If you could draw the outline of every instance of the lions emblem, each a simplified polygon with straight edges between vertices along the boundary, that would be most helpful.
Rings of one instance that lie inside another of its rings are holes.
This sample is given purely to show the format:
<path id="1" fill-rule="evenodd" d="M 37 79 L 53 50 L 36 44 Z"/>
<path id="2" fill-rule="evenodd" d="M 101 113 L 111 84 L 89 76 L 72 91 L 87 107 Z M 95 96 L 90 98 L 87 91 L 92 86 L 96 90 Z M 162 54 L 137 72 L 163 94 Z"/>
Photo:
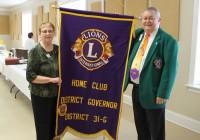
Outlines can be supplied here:
<path id="1" fill-rule="evenodd" d="M 76 39 L 75 43 L 72 45 L 71 49 L 74 53 L 74 57 L 82 66 L 88 70 L 92 71 L 97 69 L 108 63 L 110 58 L 114 55 L 111 42 L 108 40 L 108 36 L 102 31 L 98 29 L 89 29 L 84 31 L 83 31 L 80 36 Z"/>
<path id="2" fill-rule="evenodd" d="M 65 115 L 67 111 L 67 105 L 65 104 L 61 104 L 60 106 L 59 104 L 58 110 L 58 114 L 61 116 L 65 116 Z"/>

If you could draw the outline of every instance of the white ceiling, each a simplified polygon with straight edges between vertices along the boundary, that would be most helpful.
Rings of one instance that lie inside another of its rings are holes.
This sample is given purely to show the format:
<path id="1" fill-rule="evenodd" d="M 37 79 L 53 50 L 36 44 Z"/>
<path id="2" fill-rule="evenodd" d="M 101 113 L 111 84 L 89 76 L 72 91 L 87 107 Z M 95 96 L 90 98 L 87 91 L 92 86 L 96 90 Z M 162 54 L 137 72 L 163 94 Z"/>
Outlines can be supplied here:
<path id="1" fill-rule="evenodd" d="M 24 3 L 24 2 L 28 0 L 0 0 L 0 8 L 6 8 L 4 9 L 9 8 L 11 8 L 20 4 Z"/>

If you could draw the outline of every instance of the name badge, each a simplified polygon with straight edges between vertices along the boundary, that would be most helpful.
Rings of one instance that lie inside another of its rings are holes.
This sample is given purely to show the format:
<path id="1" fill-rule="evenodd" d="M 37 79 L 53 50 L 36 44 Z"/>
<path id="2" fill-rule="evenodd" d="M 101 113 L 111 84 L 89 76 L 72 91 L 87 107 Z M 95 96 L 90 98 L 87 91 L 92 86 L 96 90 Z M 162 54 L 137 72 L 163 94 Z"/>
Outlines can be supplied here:
<path id="1" fill-rule="evenodd" d="M 131 78 L 134 80 L 138 78 L 139 76 L 139 70 L 138 70 L 134 68 L 135 69 L 131 69 L 130 72 Z"/>

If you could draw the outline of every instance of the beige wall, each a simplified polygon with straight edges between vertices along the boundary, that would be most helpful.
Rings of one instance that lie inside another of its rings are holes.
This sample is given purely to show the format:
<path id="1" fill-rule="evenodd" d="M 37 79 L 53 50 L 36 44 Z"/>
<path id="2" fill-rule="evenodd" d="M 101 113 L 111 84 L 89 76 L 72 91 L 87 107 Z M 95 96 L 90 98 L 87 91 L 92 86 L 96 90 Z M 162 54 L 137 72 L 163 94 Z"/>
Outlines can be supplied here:
<path id="1" fill-rule="evenodd" d="M 7 15 L 0 15 L 0 34 L 9 34 L 9 16 Z"/>
<path id="2" fill-rule="evenodd" d="M 56 17 L 56 16 L 53 11 L 53 15 L 52 13 L 52 10 L 48 10 L 50 9 L 50 4 L 48 3 L 55 3 L 56 5 L 56 0 L 47 0 L 43 1 L 39 0 L 30 0 L 19 6 L 12 9 L 11 8 L 10 20 L 9 18 L 10 28 L 10 35 L 11 37 L 10 46 L 8 46 L 8 49 L 13 48 L 17 48 L 22 47 L 21 32 L 21 22 L 20 22 L 22 17 L 21 14 L 24 11 L 28 10 L 32 10 L 33 14 L 33 19 L 32 17 L 33 23 L 32 21 L 33 27 L 33 29 L 32 30 L 34 34 L 34 38 L 37 42 L 38 28 L 38 26 L 44 21 L 48 21 L 48 20 L 52 22 L 56 25 L 55 21 Z M 56 10 L 54 7 L 53 9 L 56 11 Z M 54 23 L 53 21 L 54 19 Z"/>
<path id="3" fill-rule="evenodd" d="M 160 10 L 161 14 L 161 27 L 162 27 L 168 32 L 171 34 L 177 39 L 179 38 L 179 28 L 180 4 L 180 0 L 156 0 L 104 0 L 104 4 L 105 12 L 108 13 L 113 13 L 131 15 L 137 17 L 141 16 L 141 12 L 146 8 L 149 6 L 153 6 L 158 8 Z M 139 27 L 140 25 L 139 20 L 136 20 L 136 27 Z M 170 6 L 170 11 L 169 9 Z"/>
<path id="4" fill-rule="evenodd" d="M 180 0 L 180 17 L 179 38 L 180 45 L 179 58 L 179 70 L 178 74 L 173 91 L 171 98 L 169 101 L 168 106 L 167 108 L 173 111 L 187 116 L 200 121 L 200 113 L 199 109 L 200 105 L 200 93 L 195 93 L 191 92 L 186 88 L 185 84 L 187 84 L 189 78 L 189 74 L 190 58 L 192 33 L 193 9 L 194 0 Z M 131 86 L 130 86 L 126 93 L 130 95 L 131 93 Z M 107 4 L 110 2 L 112 1 L 107 1 Z M 118 1 L 120 4 L 120 0 Z M 168 21 L 164 21 L 162 22 L 166 22 Z M 108 8 L 110 8 L 108 5 Z"/>
<path id="5" fill-rule="evenodd" d="M 144 9 L 134 8 L 132 10 L 133 1 L 136 3 L 138 2 L 142 5 L 139 6 L 150 5 L 157 6 L 161 11 L 161 16 L 163 15 L 162 25 L 164 25 L 164 30 L 166 26 L 167 27 L 166 31 L 170 32 L 176 36 L 179 40 L 180 45 L 179 56 L 179 70 L 173 91 L 167 107 L 170 110 L 192 118 L 197 120 L 200 121 L 200 112 L 198 108 L 199 106 L 200 108 L 200 93 L 193 93 L 189 91 L 188 90 L 185 85 L 187 84 L 189 77 L 190 55 L 191 43 L 192 33 L 193 9 L 194 0 L 178 0 L 174 3 L 173 4 L 173 0 L 170 0 L 170 2 L 165 4 L 164 0 L 160 3 L 156 3 L 155 0 L 149 0 L 148 4 L 147 2 L 143 0 L 139 1 L 140 0 L 125 0 L 124 4 L 126 9 L 124 9 L 125 14 L 134 15 L 140 16 L 139 15 L 139 13 Z M 105 12 L 117 13 L 121 13 L 120 12 L 123 6 L 122 5 L 122 1 L 120 0 L 114 2 L 114 5 L 112 4 L 113 0 L 105 0 Z M 125 94 L 131 95 L 131 85 L 129 85 L 128 89 Z M 168 11 L 170 6 L 177 6 L 173 8 L 174 14 L 171 10 L 170 12 Z M 167 23 L 173 21 L 173 17 L 174 18 L 175 26 L 173 26 Z M 167 18 L 171 18 L 171 20 L 166 20 Z M 177 32 L 173 32 L 174 29 Z"/>
<path id="6" fill-rule="evenodd" d="M 181 0 L 180 3 L 180 17 L 179 38 L 180 47 L 179 52 L 179 69 L 177 77 L 174 88 L 173 89 L 172 95 L 168 103 L 168 104 L 167 108 L 170 110 L 197 120 L 200 121 L 200 113 L 199 109 L 200 105 L 200 93 L 196 93 L 189 91 L 185 85 L 188 83 L 189 76 L 190 56 L 192 44 L 191 39 L 192 41 L 192 34 L 193 16 L 193 12 L 194 0 Z M 128 89 L 125 93 L 131 95 L 131 85 L 129 85 Z M 168 21 L 164 21 L 162 22 L 166 22 Z"/>
<path id="7" fill-rule="evenodd" d="M 10 42 L 9 27 L 9 15 L 7 14 L 5 15 L 0 15 L 0 39 L 3 39 L 4 43 L 6 47 L 7 49 L 9 45 L 10 47 Z"/>
<path id="8" fill-rule="evenodd" d="M 141 16 L 141 13 L 143 10 L 144 9 L 148 6 L 148 1 L 146 0 L 125 0 L 124 7 L 124 14 L 127 15 L 135 16 L 137 18 Z M 136 20 L 136 27 L 140 27 L 140 23 L 139 20 Z"/>
<path id="9" fill-rule="evenodd" d="M 92 3 L 91 2 L 90 9 L 93 11 L 101 12 L 102 11 L 101 2 L 102 1 L 96 1 Z"/>
<path id="10" fill-rule="evenodd" d="M 158 0 L 149 0 L 149 5 L 152 6 L 158 7 L 160 11 L 161 15 L 161 27 L 164 27 L 165 30 L 171 34 L 177 39 L 178 39 L 179 35 L 179 15 L 180 7 L 179 9 L 180 4 L 180 0 L 159 0 L 159 3 Z"/>
<path id="11" fill-rule="evenodd" d="M 174 111 L 185 115 L 193 118 L 200 121 L 200 113 L 199 109 L 200 105 L 200 93 L 195 93 L 188 91 L 188 90 L 185 85 L 186 84 L 188 83 L 189 75 L 190 58 L 192 39 L 192 35 L 193 15 L 193 10 L 194 0 L 181 0 L 180 7 L 181 8 L 180 15 L 181 19 L 180 20 L 180 37 L 179 41 L 180 41 L 179 62 L 180 65 L 179 68 L 178 76 L 175 84 L 174 91 L 170 100 L 168 108 Z"/>
<path id="12" fill-rule="evenodd" d="M 105 12 L 108 13 L 123 14 L 124 9 L 123 4 L 124 6 L 124 0 L 105 0 L 104 3 Z"/>

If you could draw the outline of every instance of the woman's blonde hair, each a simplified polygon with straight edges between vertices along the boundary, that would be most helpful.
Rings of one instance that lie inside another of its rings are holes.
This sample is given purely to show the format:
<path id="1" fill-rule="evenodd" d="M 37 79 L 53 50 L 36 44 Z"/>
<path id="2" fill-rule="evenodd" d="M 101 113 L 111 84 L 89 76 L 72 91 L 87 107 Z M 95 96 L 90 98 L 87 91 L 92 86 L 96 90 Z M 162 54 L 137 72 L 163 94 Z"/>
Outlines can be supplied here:
<path id="1" fill-rule="evenodd" d="M 55 31 L 55 26 L 50 22 L 45 22 L 41 24 L 39 28 L 39 34 L 41 34 L 41 31 L 43 27 L 48 26 L 52 28 L 54 33 Z"/>

